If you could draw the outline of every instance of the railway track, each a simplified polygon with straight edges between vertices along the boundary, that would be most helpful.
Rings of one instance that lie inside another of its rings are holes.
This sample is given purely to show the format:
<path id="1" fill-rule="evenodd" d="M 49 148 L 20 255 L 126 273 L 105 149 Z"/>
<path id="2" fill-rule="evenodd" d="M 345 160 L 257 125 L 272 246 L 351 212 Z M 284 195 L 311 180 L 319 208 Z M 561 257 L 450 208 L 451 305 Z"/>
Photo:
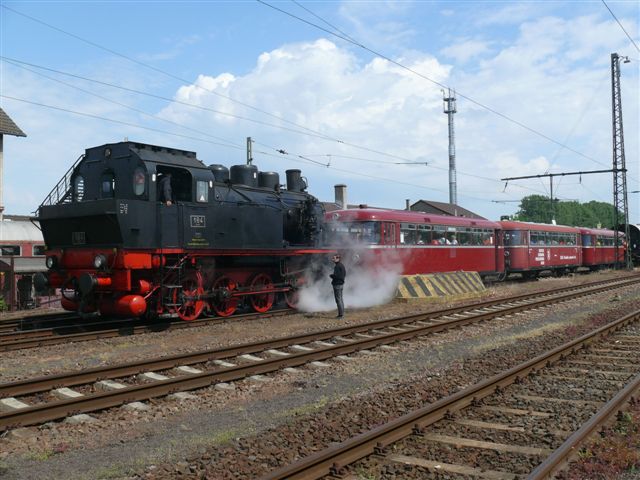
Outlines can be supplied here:
<path id="1" fill-rule="evenodd" d="M 267 313 L 259 314 L 254 313 L 235 315 L 231 317 L 205 317 L 189 322 L 174 318 L 151 322 L 140 320 L 100 320 L 88 322 L 80 321 L 80 317 L 63 317 L 67 324 L 53 327 L 7 331 L 0 331 L 0 352 L 33 348 L 58 344 L 93 340 L 141 334 L 171 329 L 179 329 L 200 327 L 206 325 L 222 323 L 232 320 L 247 320 L 263 318 L 276 315 L 285 315 L 294 313 L 289 309 L 276 309 Z M 71 320 L 75 320 L 74 324 Z"/>
<path id="2" fill-rule="evenodd" d="M 219 388 L 230 388 L 228 382 L 304 365 L 324 366 L 323 361 L 334 358 L 343 361 L 347 355 L 378 347 L 387 348 L 394 343 L 470 324 L 528 311 L 590 295 L 637 284 L 640 278 L 633 279 L 551 293 L 547 292 L 537 298 L 527 295 L 503 300 L 379 321 L 306 334 L 235 346 L 70 373 L 0 384 L 0 403 L 6 411 L 0 414 L 0 431 L 19 426 L 37 424 L 79 413 L 84 413 L 144 400 L 177 392 L 183 392 L 213 385 Z"/>
<path id="3" fill-rule="evenodd" d="M 264 476 L 262 480 L 297 479 L 318 479 L 328 475 L 351 480 L 364 477 L 369 478 L 399 477 L 404 478 L 485 478 L 508 480 L 525 477 L 531 480 L 551 478 L 577 453 L 578 447 L 612 415 L 621 410 L 630 399 L 640 393 L 640 309 L 592 332 L 454 394 Z"/>
<path id="4" fill-rule="evenodd" d="M 132 335 L 164 330 L 170 328 L 189 328 L 224 322 L 229 318 L 211 317 L 203 318 L 190 322 L 185 322 L 173 319 L 162 322 L 150 323 L 142 321 L 130 320 L 105 321 L 101 320 L 89 322 L 85 321 L 77 322 L 81 318 L 76 315 L 68 313 L 50 317 L 44 316 L 27 324 L 20 324 L 26 319 L 20 319 L 0 324 L 0 352 L 32 348 L 71 342 L 86 341 Z M 634 275 L 590 283 L 584 285 L 568 287 L 563 289 L 554 289 L 532 294 L 519 295 L 509 299 L 495 300 L 474 304 L 474 308 L 489 308 L 502 302 L 522 300 L 540 295 L 574 291 L 586 287 L 611 284 L 640 276 Z M 235 315 L 232 319 L 241 319 L 264 318 L 270 315 L 280 315 L 293 312 L 289 310 L 274 310 L 266 314 L 255 314 Z M 440 315 L 454 314 L 465 310 L 469 306 L 463 306 L 434 312 Z M 58 321 L 63 324 L 50 327 L 36 328 L 43 322 L 49 324 Z"/>

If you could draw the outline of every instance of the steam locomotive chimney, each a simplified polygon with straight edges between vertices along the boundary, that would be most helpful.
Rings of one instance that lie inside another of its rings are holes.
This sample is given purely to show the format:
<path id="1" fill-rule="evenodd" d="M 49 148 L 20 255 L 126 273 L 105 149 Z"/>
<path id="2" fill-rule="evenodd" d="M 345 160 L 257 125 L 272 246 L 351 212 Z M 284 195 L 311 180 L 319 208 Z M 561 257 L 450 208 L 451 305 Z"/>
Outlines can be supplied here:
<path id="1" fill-rule="evenodd" d="M 335 203 L 339 205 L 343 209 L 347 209 L 347 186 L 344 184 L 338 184 L 334 186 L 335 194 Z"/>

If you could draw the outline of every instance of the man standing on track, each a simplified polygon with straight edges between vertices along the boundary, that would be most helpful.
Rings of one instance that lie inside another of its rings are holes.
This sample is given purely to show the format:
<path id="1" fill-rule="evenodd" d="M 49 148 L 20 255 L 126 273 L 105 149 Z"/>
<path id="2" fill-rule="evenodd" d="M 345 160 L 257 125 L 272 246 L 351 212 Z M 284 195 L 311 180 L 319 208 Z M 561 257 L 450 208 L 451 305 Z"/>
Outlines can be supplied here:
<path id="1" fill-rule="evenodd" d="M 343 291 L 344 282 L 346 275 L 346 270 L 344 266 L 340 261 L 341 257 L 339 254 L 335 254 L 332 258 L 334 265 L 334 270 L 331 276 L 334 295 L 338 310 L 338 314 L 336 318 L 343 318 L 344 314 Z"/>

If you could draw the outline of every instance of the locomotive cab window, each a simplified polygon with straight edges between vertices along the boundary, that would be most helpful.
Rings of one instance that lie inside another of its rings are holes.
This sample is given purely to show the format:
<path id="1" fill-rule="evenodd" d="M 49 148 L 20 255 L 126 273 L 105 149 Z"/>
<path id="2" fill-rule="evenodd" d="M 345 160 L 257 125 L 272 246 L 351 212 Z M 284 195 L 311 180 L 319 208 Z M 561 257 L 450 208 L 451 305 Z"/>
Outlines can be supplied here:
<path id="1" fill-rule="evenodd" d="M 76 202 L 80 202 L 84 199 L 85 187 L 84 177 L 78 174 L 73 180 L 73 197 Z"/>
<path id="2" fill-rule="evenodd" d="M 107 171 L 102 174 L 101 179 L 101 198 L 110 198 L 114 197 L 115 185 L 115 177 L 113 172 Z"/>
<path id="3" fill-rule="evenodd" d="M 197 181 L 196 186 L 196 201 L 202 203 L 207 203 L 208 201 L 209 186 L 207 181 Z"/>
<path id="4" fill-rule="evenodd" d="M 136 196 L 141 196 L 145 193 L 146 185 L 146 177 L 144 169 L 139 167 L 134 170 L 133 177 L 133 191 Z"/>
<path id="5" fill-rule="evenodd" d="M 35 256 L 41 256 L 45 255 L 45 246 L 43 245 L 34 245 L 32 251 L 32 255 Z"/>
<path id="6" fill-rule="evenodd" d="M 194 201 L 193 195 L 192 178 L 191 173 L 185 169 L 169 167 L 159 165 L 157 168 L 157 191 L 156 195 L 158 201 L 166 201 L 165 196 L 170 195 L 171 201 L 190 202 Z M 168 182 L 168 187 L 163 183 Z"/>

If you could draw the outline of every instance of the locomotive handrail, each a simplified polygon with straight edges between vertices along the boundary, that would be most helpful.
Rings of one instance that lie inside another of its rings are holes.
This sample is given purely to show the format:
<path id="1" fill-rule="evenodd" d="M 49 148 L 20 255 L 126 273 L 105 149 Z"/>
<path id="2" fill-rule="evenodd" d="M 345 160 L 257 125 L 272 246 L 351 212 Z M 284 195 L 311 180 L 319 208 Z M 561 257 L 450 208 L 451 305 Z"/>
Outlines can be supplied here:
<path id="1" fill-rule="evenodd" d="M 70 168 L 42 202 L 38 208 L 38 216 L 42 207 L 62 203 L 67 199 L 71 190 L 71 175 L 78 164 L 86 155 L 82 154 L 78 158 Z"/>

